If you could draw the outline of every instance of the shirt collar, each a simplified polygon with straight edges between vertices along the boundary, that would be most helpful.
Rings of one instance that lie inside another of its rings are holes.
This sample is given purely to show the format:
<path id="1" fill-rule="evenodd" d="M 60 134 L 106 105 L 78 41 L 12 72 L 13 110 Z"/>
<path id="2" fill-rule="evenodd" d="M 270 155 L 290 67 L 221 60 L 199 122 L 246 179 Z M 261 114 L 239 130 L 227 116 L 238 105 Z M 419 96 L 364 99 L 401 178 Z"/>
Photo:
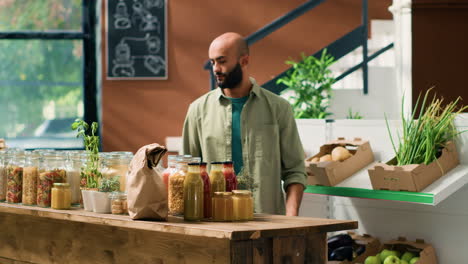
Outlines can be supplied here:
<path id="1" fill-rule="evenodd" d="M 252 84 L 252 88 L 249 94 L 251 96 L 253 95 L 258 96 L 261 88 L 257 83 L 255 79 L 251 77 L 249 77 L 250 80 Z M 221 88 L 217 87 L 215 92 L 218 99 L 225 98 L 226 98 L 224 94 L 223 93 Z"/>

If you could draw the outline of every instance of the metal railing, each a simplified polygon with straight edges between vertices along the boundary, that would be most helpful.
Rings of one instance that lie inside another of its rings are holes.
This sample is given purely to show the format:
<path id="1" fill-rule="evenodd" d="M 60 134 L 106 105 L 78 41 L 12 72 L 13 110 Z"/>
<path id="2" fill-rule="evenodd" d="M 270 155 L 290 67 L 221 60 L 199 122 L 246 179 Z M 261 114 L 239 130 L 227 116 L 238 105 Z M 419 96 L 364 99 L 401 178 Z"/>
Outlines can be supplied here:
<path id="1" fill-rule="evenodd" d="M 362 68 L 363 80 L 363 93 L 368 95 L 368 63 L 386 51 L 394 47 L 393 42 L 368 57 L 368 46 L 367 42 L 368 34 L 368 0 L 362 0 L 361 25 L 322 49 L 311 55 L 319 58 L 325 48 L 336 60 L 338 60 L 362 45 L 363 51 L 362 62 L 352 67 L 336 78 L 336 82 L 340 80 L 359 69 Z M 249 46 L 262 39 L 325 1 L 326 0 L 310 0 L 279 18 L 252 34 L 245 38 Z M 262 85 L 262 87 L 273 92 L 278 94 L 282 91 L 287 88 L 284 84 L 277 84 L 276 81 L 287 74 L 288 69 L 269 81 Z M 216 89 L 215 77 L 212 70 L 209 60 L 203 67 L 210 72 L 210 89 Z"/>

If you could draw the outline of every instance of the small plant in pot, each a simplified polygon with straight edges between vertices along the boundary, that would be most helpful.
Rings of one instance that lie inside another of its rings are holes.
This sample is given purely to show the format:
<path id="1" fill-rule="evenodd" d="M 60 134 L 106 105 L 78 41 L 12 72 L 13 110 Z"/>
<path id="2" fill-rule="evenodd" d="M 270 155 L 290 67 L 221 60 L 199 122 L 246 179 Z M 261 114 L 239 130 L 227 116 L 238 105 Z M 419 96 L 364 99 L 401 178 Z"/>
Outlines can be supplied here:
<path id="1" fill-rule="evenodd" d="M 93 192 L 95 192 L 98 190 L 98 186 L 99 180 L 103 177 L 99 169 L 99 137 L 97 134 L 98 125 L 95 121 L 91 124 L 91 128 L 85 121 L 77 118 L 70 128 L 77 131 L 77 137 L 82 137 L 83 139 L 86 152 L 86 161 L 83 166 L 80 173 L 80 187 L 82 191 L 82 204 L 86 211 L 92 211 L 91 197 Z"/>
<path id="2" fill-rule="evenodd" d="M 93 193 L 92 202 L 93 207 L 93 211 L 97 213 L 110 213 L 111 209 L 110 196 L 111 192 L 116 192 L 120 190 L 120 176 L 116 176 L 111 178 L 102 178 L 100 181 L 98 191 Z"/>

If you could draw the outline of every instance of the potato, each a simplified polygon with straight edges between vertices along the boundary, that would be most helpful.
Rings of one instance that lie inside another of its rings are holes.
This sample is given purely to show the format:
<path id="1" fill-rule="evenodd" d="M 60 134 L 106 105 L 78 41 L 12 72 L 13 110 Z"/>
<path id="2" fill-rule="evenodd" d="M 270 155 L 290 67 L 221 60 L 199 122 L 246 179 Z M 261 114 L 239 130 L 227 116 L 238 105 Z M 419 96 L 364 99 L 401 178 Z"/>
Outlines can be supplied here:
<path id="1" fill-rule="evenodd" d="M 346 148 L 339 146 L 333 149 L 331 153 L 331 157 L 333 161 L 343 161 L 347 159 L 352 156 L 350 152 Z"/>
<path id="2" fill-rule="evenodd" d="M 332 161 L 332 158 L 330 154 L 327 154 L 323 156 L 319 159 L 319 162 L 330 161 Z"/>

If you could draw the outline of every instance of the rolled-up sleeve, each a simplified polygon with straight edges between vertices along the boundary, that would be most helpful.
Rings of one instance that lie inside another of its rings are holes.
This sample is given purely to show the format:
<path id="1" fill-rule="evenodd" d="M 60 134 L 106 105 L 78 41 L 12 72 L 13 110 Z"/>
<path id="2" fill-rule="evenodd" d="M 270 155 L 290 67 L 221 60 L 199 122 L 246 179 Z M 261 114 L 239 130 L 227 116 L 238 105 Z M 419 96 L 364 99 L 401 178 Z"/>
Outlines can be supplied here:
<path id="1" fill-rule="evenodd" d="M 196 113 L 196 109 L 192 103 L 189 107 L 184 124 L 183 129 L 183 139 L 182 148 L 183 154 L 189 154 L 195 157 L 201 157 L 201 147 L 199 137 L 199 132 L 197 118 Z"/>
<path id="2" fill-rule="evenodd" d="M 280 140 L 281 162 L 282 171 L 281 173 L 281 177 L 284 183 L 283 185 L 285 191 L 289 185 L 295 183 L 301 184 L 306 188 L 307 178 L 304 162 L 304 153 L 302 144 L 299 135 L 291 106 L 288 104 L 282 107 L 282 115 L 279 121 L 280 123 Z"/>

